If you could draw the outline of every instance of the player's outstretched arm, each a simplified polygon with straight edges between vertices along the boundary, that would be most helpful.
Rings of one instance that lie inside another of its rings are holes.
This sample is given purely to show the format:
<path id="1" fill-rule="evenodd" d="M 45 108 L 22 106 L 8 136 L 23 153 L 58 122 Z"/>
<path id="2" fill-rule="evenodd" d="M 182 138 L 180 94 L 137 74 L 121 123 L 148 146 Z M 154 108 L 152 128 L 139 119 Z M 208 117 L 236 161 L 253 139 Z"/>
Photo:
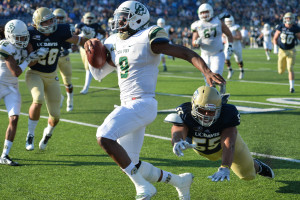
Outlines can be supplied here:
<path id="1" fill-rule="evenodd" d="M 214 82 L 218 84 L 226 84 L 225 80 L 220 74 L 214 73 L 210 70 L 204 61 L 197 53 L 190 49 L 180 45 L 171 44 L 167 43 L 151 43 L 151 48 L 153 52 L 159 54 L 161 53 L 167 55 L 172 56 L 183 59 L 189 62 L 194 65 L 197 69 L 203 73 L 207 80 L 207 82 L 210 86 L 214 86 Z"/>

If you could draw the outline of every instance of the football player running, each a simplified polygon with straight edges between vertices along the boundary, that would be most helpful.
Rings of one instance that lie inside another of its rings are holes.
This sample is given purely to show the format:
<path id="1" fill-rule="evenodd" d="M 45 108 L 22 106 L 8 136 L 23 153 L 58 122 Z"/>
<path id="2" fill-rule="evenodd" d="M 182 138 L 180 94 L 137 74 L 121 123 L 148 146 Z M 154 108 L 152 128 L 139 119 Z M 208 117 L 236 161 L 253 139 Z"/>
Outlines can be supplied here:
<path id="1" fill-rule="evenodd" d="M 263 38 L 263 48 L 264 46 L 266 56 L 268 61 L 270 60 L 270 53 L 272 50 L 272 31 L 269 24 L 265 23 L 267 24 L 264 24 L 264 28 L 261 30 L 261 34 L 260 34 L 259 38 Z"/>
<path id="2" fill-rule="evenodd" d="M 88 39 L 95 38 L 102 40 L 105 38 L 106 34 L 105 30 L 102 29 L 100 24 L 98 22 L 97 24 L 97 19 L 95 14 L 91 12 L 88 12 L 84 14 L 83 19 L 83 23 L 76 24 L 75 27 L 75 34 L 84 37 Z M 87 94 L 89 89 L 90 84 L 92 79 L 92 76 L 89 70 L 88 63 L 85 51 L 83 47 L 80 47 L 80 54 L 85 68 L 86 74 L 85 79 L 85 83 L 83 89 L 79 92 L 82 94 Z"/>
<path id="3" fill-rule="evenodd" d="M 233 16 L 228 17 L 230 18 L 225 18 L 224 21 L 227 26 L 231 32 L 231 33 L 233 37 L 233 43 L 232 48 L 235 60 L 237 63 L 240 69 L 239 79 L 243 79 L 244 75 L 243 61 L 242 54 L 242 42 L 241 44 L 242 36 L 240 31 L 240 27 L 237 23 L 236 25 Z M 228 45 L 230 44 L 227 39 L 227 37 L 225 37 L 226 39 L 224 52 L 225 54 L 225 63 L 227 66 L 228 70 L 228 74 L 227 79 L 231 79 L 232 76 L 234 71 L 233 70 L 231 66 L 230 57 L 231 59 L 231 52 L 228 51 Z"/>
<path id="4" fill-rule="evenodd" d="M 224 51 L 223 53 L 224 46 L 222 42 L 222 32 L 228 37 L 228 52 L 231 57 L 232 51 L 232 46 L 233 38 L 231 33 L 228 27 L 216 16 L 214 18 L 213 9 L 209 4 L 205 3 L 198 8 L 198 12 L 199 20 L 191 24 L 191 29 L 193 33 L 192 38 L 192 44 L 195 48 L 200 46 L 201 56 L 208 66 L 212 72 L 222 75 L 224 67 L 225 60 Z M 226 93 L 223 90 L 222 93 Z"/>
<path id="5" fill-rule="evenodd" d="M 19 116 L 20 112 L 21 104 L 21 96 L 19 91 L 18 78 L 27 67 L 29 63 L 35 60 L 38 60 L 42 55 L 38 51 L 33 52 L 28 56 L 26 48 L 28 44 L 29 40 L 29 33 L 26 25 L 23 21 L 19 20 L 12 20 L 7 22 L 4 29 L 5 35 L 5 39 L 0 41 L 0 99 L 4 100 L 7 110 L 9 118 L 9 122 L 5 137 L 4 146 L 2 154 L 0 158 L 0 164 L 4 164 L 12 166 L 18 166 L 19 164 L 15 162 L 8 156 L 12 146 L 16 133 Z"/>
<path id="6" fill-rule="evenodd" d="M 183 150 L 191 147 L 191 145 L 195 145 L 194 151 L 198 154 L 212 161 L 221 160 L 221 165 L 216 173 L 208 177 L 213 181 L 217 181 L 230 180 L 230 168 L 240 179 L 247 180 L 251 180 L 255 178 L 256 174 L 270 178 L 274 178 L 274 172 L 268 165 L 257 159 L 253 159 L 247 146 L 238 132 L 237 127 L 240 123 L 240 115 L 235 105 L 227 104 L 228 96 L 223 96 L 223 98 L 215 88 L 207 86 L 200 86 L 194 93 L 191 102 L 184 103 L 176 108 L 177 113 L 169 114 L 164 121 L 169 123 L 173 123 L 171 130 L 172 135 L 173 153 L 178 156 L 183 156 Z"/>
<path id="7" fill-rule="evenodd" d="M 160 28 L 164 28 L 165 32 L 167 33 L 169 38 L 170 38 L 170 30 L 171 26 L 170 25 L 166 25 L 165 22 L 166 21 L 162 18 L 159 18 L 157 21 L 157 26 L 162 27 Z M 160 54 L 161 59 L 163 66 L 163 71 L 165 72 L 167 71 L 166 60 L 165 56 L 164 54 Z"/>
<path id="8" fill-rule="evenodd" d="M 156 194 L 156 189 L 150 182 L 163 182 L 171 184 L 177 189 L 180 199 L 190 199 L 190 189 L 193 179 L 193 174 L 187 173 L 177 175 L 162 170 L 145 161 L 141 161 L 139 156 L 143 143 L 146 126 L 152 122 L 156 117 L 157 113 L 157 102 L 155 98 L 155 92 L 161 53 L 171 56 L 177 57 L 188 61 L 204 74 L 207 79 L 208 84 L 213 85 L 213 81 L 219 84 L 225 84 L 225 81 L 221 75 L 212 72 L 197 53 L 185 47 L 177 45 L 170 44 L 168 36 L 164 29 L 157 26 L 148 27 L 150 20 L 150 15 L 148 10 L 142 3 L 135 1 L 125 1 L 114 11 L 114 20 L 112 24 L 112 29 L 119 31 L 107 38 L 104 44 L 109 54 L 107 62 L 100 70 L 90 66 L 91 71 L 95 79 L 99 81 L 112 71 L 116 70 L 118 75 L 118 81 L 120 89 L 120 95 L 121 105 L 117 107 L 107 116 L 102 125 L 97 128 L 97 142 L 116 163 L 127 175 L 135 185 L 137 195 L 135 199 L 149 199 Z M 85 51 L 89 51 L 94 47 L 89 40 L 85 45 Z"/>
<path id="9" fill-rule="evenodd" d="M 294 72 L 294 67 L 296 55 L 296 51 L 295 47 L 297 42 L 297 39 L 300 39 L 300 27 L 295 24 L 295 17 L 293 13 L 289 12 L 284 15 L 283 19 L 283 23 L 276 26 L 276 31 L 273 38 L 274 48 L 276 54 L 279 46 L 278 57 L 278 72 L 279 74 L 283 74 L 287 68 L 288 72 L 288 76 L 290 88 L 290 92 L 293 93 L 295 92 L 294 85 L 294 79 L 295 81 Z"/>
<path id="10" fill-rule="evenodd" d="M 43 7 L 39 7 L 33 14 L 33 25 L 28 28 L 30 35 L 30 40 L 27 48 L 29 52 L 43 46 L 45 55 L 37 61 L 29 65 L 30 69 L 26 71 L 25 79 L 28 88 L 31 93 L 33 101 L 29 109 L 28 130 L 26 141 L 26 150 L 34 150 L 34 143 L 35 129 L 39 120 L 42 106 L 45 101 L 49 115 L 47 127 L 44 129 L 43 136 L 39 143 L 39 149 L 43 150 L 46 148 L 47 144 L 53 133 L 54 129 L 58 123 L 60 118 L 60 110 L 61 94 L 59 80 L 57 74 L 57 65 L 60 54 L 60 51 L 66 41 L 67 42 L 83 46 L 87 39 L 81 37 L 76 35 L 72 35 L 71 29 L 69 24 L 57 24 L 55 16 L 49 8 Z"/>
<path id="11" fill-rule="evenodd" d="M 60 73 L 63 80 L 64 85 L 65 85 L 67 97 L 67 104 L 66 111 L 69 112 L 73 110 L 73 94 L 72 75 L 72 68 L 70 60 L 69 51 L 70 48 L 71 50 L 71 44 L 67 42 L 64 42 L 61 50 L 61 54 L 58 60 L 58 68 L 60 69 Z M 67 14 L 63 9 L 59 8 L 53 11 L 53 13 L 56 17 L 57 22 L 58 24 L 62 24 L 67 23 Z M 64 98 L 62 94 L 61 105 Z"/>

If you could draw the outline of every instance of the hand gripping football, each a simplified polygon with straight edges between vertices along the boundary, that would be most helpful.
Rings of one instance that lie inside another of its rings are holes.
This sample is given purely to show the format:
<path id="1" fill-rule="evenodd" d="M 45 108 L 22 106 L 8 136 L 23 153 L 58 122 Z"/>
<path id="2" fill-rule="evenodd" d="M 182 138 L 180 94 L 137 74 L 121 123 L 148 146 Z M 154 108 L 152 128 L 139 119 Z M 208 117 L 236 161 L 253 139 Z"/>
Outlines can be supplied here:
<path id="1" fill-rule="evenodd" d="M 99 69 L 103 67 L 105 64 L 107 60 L 107 52 L 105 47 L 98 38 L 94 38 L 87 41 L 84 46 L 89 64 L 94 67 Z"/>

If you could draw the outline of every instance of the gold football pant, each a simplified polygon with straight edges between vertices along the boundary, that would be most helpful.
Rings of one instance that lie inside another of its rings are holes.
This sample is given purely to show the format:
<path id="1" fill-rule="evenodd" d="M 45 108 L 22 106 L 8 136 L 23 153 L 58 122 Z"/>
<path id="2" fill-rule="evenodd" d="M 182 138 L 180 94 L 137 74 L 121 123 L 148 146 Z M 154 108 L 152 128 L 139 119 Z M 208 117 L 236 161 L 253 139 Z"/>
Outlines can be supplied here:
<path id="1" fill-rule="evenodd" d="M 48 112 L 50 117 L 56 120 L 60 119 L 60 108 L 61 94 L 59 80 L 56 71 L 51 73 L 45 73 L 34 70 L 29 69 L 26 73 L 25 78 L 27 86 L 32 95 L 33 103 L 42 104 L 43 104 L 46 99 L 46 104 Z"/>
<path id="2" fill-rule="evenodd" d="M 246 180 L 251 180 L 255 178 L 256 176 L 256 172 L 254 166 L 254 162 L 249 150 L 247 146 L 241 137 L 239 133 L 238 132 L 235 144 L 235 149 L 233 162 L 231 166 L 232 171 L 241 179 Z M 220 151 L 209 155 L 203 154 L 195 150 L 195 152 L 205 157 L 210 160 L 214 161 L 219 160 L 222 158 L 222 148 Z"/>
<path id="3" fill-rule="evenodd" d="M 295 63 L 296 53 L 296 52 L 295 48 L 294 48 L 290 50 L 284 50 L 280 48 L 279 47 L 278 58 L 278 73 L 280 74 L 284 73 L 286 69 L 290 72 L 293 72 L 293 67 Z"/>
<path id="4" fill-rule="evenodd" d="M 67 85 L 72 85 L 71 79 L 72 77 L 72 68 L 69 55 L 62 57 L 59 58 L 58 63 L 58 67 L 60 71 L 61 76 L 63 80 L 64 85 L 69 86 Z"/>
<path id="5" fill-rule="evenodd" d="M 84 48 L 80 47 L 80 53 L 83 64 L 84 64 L 85 70 L 89 71 L 88 62 L 86 53 Z"/>

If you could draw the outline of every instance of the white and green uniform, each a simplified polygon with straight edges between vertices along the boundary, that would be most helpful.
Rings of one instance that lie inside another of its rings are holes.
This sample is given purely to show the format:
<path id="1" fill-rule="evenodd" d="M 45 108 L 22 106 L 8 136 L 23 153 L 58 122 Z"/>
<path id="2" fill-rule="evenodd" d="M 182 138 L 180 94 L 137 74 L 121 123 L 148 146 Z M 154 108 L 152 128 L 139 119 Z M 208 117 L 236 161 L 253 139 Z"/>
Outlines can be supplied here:
<path id="1" fill-rule="evenodd" d="M 218 17 L 214 17 L 211 21 L 208 22 L 199 20 L 195 22 L 191 25 L 191 28 L 192 32 L 197 31 L 200 39 L 200 44 L 201 56 L 211 70 L 212 72 L 221 74 L 222 76 L 224 65 L 225 59 L 223 50 L 224 46 L 222 42 L 222 24 Z"/>
<path id="2" fill-rule="evenodd" d="M 3 97 L 8 113 L 9 116 L 15 115 L 19 115 L 20 111 L 21 103 L 21 98 L 19 90 L 18 82 L 18 78 L 15 76 L 13 76 L 11 72 L 6 65 L 5 60 L 8 56 L 13 56 L 18 65 L 22 63 L 27 56 L 27 52 L 26 50 L 17 48 L 6 40 L 1 40 L 0 43 L 0 99 L 2 99 Z"/>
<path id="3" fill-rule="evenodd" d="M 97 137 L 103 137 L 118 141 L 120 144 L 126 151 L 134 164 L 139 163 L 139 155 L 143 142 L 145 131 L 145 127 L 153 121 L 157 114 L 157 101 L 154 99 L 158 73 L 158 67 L 160 60 L 160 55 L 152 52 L 151 47 L 151 42 L 168 42 L 168 36 L 164 29 L 157 26 L 153 26 L 140 31 L 125 40 L 121 40 L 118 36 L 118 34 L 114 34 L 107 38 L 104 44 L 110 53 L 113 61 L 117 68 L 118 81 L 120 92 L 121 106 L 118 106 L 114 111 L 110 113 L 101 126 L 97 129 Z"/>
<path id="4" fill-rule="evenodd" d="M 234 57 L 236 62 L 239 63 L 243 61 L 242 54 L 242 45 L 241 40 L 235 40 L 234 38 L 232 46 L 233 50 Z M 238 34 L 236 33 L 239 29 L 240 31 L 240 26 L 236 24 L 233 25 L 229 27 L 229 28 L 231 32 L 233 37 L 234 37 Z M 226 36 L 225 50 L 224 48 L 225 57 L 226 59 L 230 60 L 230 56 L 228 54 L 228 39 Z"/>
<path id="5" fill-rule="evenodd" d="M 271 36 L 272 30 L 264 29 L 262 29 L 261 32 L 263 35 L 263 43 L 264 49 L 272 50 L 272 34 Z"/>

